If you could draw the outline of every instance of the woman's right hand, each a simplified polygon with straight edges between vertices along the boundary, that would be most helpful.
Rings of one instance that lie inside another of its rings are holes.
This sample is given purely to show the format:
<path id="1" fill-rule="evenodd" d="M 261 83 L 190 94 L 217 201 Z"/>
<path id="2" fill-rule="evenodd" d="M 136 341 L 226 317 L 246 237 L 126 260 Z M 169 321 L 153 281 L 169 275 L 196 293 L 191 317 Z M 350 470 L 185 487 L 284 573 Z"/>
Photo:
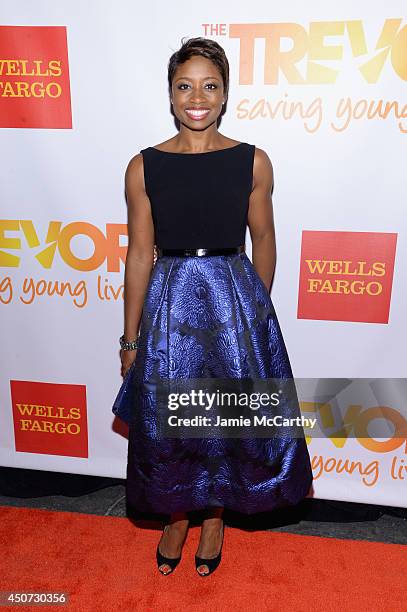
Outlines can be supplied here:
<path id="1" fill-rule="evenodd" d="M 137 351 L 137 349 L 131 350 L 125 350 L 121 349 L 120 351 L 121 365 L 121 374 L 123 378 L 126 376 L 127 372 L 133 363 L 136 357 Z"/>

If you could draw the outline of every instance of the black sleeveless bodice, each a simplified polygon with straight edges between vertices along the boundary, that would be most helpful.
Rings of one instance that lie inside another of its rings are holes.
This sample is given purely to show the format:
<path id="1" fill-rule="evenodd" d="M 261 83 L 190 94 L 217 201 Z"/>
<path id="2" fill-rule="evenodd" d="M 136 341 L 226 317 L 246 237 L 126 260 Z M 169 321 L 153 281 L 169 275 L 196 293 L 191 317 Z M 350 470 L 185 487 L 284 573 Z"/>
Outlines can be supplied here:
<path id="1" fill-rule="evenodd" d="M 241 143 L 230 148 L 202 153 L 190 154 L 165 152 L 152 147 L 141 150 L 143 156 L 145 187 L 151 204 L 155 233 L 155 244 L 160 248 L 176 249 L 181 248 L 219 248 L 236 247 L 245 243 L 249 197 L 252 188 L 255 145 Z"/>

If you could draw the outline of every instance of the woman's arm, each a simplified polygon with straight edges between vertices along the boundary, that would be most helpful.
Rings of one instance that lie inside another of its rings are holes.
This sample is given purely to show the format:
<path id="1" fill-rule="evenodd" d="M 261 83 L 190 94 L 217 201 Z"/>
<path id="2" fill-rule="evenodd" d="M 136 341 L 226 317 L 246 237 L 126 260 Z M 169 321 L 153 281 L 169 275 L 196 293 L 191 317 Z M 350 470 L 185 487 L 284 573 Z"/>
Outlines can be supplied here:
<path id="1" fill-rule="evenodd" d="M 274 183 L 273 167 L 268 155 L 261 149 L 256 148 L 254 160 L 253 173 L 254 187 L 249 200 L 248 222 L 252 244 L 252 255 L 253 265 L 269 292 L 274 274 L 276 258 L 275 232 L 273 215 L 272 194 Z"/>
<path id="2" fill-rule="evenodd" d="M 125 266 L 124 287 L 124 335 L 126 341 L 134 340 L 138 333 L 143 307 L 144 299 L 154 261 L 154 229 L 151 211 L 151 204 L 145 190 L 143 160 L 141 152 L 131 159 L 126 170 L 125 179 L 125 184 L 128 213 L 128 247 Z"/>

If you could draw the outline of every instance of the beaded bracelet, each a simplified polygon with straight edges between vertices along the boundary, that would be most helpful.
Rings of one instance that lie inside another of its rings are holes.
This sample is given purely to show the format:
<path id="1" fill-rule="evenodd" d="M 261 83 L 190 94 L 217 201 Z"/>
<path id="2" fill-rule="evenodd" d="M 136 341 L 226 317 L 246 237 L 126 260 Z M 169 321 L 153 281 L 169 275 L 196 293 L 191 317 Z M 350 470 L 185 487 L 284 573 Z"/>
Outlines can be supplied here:
<path id="1" fill-rule="evenodd" d="M 133 350 L 137 349 L 139 345 L 138 346 L 139 335 L 135 340 L 131 341 L 125 341 L 124 337 L 124 333 L 120 338 L 119 340 L 121 349 L 124 350 Z"/>

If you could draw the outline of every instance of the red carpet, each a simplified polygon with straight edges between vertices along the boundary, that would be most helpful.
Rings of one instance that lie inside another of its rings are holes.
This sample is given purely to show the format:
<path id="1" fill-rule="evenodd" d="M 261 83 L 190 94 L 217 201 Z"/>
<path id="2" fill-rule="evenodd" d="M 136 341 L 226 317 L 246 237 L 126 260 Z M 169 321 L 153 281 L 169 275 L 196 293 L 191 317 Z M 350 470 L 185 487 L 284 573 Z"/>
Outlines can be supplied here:
<path id="1" fill-rule="evenodd" d="M 406 611 L 407 561 L 407 546 L 297 535 L 264 531 L 248 532 L 226 527 L 222 563 L 213 576 L 202 578 L 196 574 L 193 565 L 193 556 L 198 543 L 199 528 L 191 527 L 184 549 L 182 561 L 171 576 L 160 576 L 155 566 L 155 549 L 161 533 L 159 529 L 141 529 L 127 519 L 72 513 L 8 507 L 0 507 L 0 590 L 39 591 L 64 591 L 70 594 L 70 602 L 64 606 L 15 606 L 19 610 L 71 610 L 76 612 L 99 611 L 187 612 L 232 610 L 246 612 L 363 611 L 367 610 L 389 612 Z"/>

